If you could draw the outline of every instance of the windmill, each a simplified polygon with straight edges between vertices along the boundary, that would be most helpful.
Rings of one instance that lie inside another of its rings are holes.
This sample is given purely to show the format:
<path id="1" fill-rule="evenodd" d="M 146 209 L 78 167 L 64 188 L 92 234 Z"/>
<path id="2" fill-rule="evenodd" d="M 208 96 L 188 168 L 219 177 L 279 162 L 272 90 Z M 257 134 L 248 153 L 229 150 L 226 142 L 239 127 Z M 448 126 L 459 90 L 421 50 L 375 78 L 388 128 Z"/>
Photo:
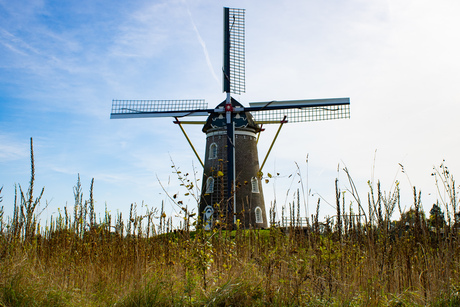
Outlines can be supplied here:
<path id="1" fill-rule="evenodd" d="M 244 9 L 224 8 L 223 90 L 226 94 L 225 100 L 214 108 L 209 108 L 204 100 L 112 100 L 111 119 L 124 118 L 173 117 L 181 129 L 203 168 L 203 176 L 199 212 L 204 229 L 209 229 L 219 222 L 231 227 L 238 223 L 245 228 L 264 228 L 268 226 L 261 182 L 262 169 L 282 126 L 286 123 L 291 123 L 349 118 L 349 98 L 342 98 L 255 102 L 249 103 L 250 107 L 245 107 L 230 95 L 245 93 L 245 40 Z M 205 158 L 203 163 L 184 130 L 182 124 L 203 124 L 203 131 L 206 135 L 206 143 Z M 264 124 L 276 124 L 280 125 L 261 166 L 259 166 L 257 147 L 258 137 Z M 207 121 L 186 121 L 182 119 L 193 116 L 207 116 Z"/>

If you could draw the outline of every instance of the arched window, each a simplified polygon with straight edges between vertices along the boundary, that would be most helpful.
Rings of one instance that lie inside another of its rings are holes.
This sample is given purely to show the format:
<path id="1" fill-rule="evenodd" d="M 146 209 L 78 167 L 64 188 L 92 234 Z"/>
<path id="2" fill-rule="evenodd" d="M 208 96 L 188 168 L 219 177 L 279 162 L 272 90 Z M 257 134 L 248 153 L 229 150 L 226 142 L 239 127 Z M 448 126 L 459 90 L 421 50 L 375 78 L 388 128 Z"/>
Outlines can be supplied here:
<path id="1" fill-rule="evenodd" d="M 211 230 L 213 223 L 213 216 L 214 210 L 212 206 L 208 205 L 207 207 L 206 205 L 203 215 L 203 221 L 204 229 L 207 230 Z"/>
<path id="2" fill-rule="evenodd" d="M 256 207 L 255 210 L 255 215 L 256 223 L 263 223 L 262 211 L 260 207 Z"/>
<path id="3" fill-rule="evenodd" d="M 217 145 L 216 143 L 212 143 L 210 146 L 209 151 L 209 159 L 216 159 L 217 157 Z"/>
<path id="4" fill-rule="evenodd" d="M 213 177 L 209 177 L 206 182 L 206 193 L 213 193 L 214 191 L 214 179 Z"/>
<path id="5" fill-rule="evenodd" d="M 259 188 L 258 181 L 257 177 L 252 177 L 251 180 L 252 193 L 259 193 Z"/>

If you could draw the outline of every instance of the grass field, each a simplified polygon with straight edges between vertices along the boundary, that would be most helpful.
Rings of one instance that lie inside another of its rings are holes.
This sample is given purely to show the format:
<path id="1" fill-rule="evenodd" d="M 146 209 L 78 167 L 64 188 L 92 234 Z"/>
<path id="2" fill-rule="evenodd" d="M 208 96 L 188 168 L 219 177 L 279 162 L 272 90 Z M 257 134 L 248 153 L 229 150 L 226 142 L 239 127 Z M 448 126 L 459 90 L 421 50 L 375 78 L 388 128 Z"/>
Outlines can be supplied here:
<path id="1" fill-rule="evenodd" d="M 138 214 L 135 207 L 131 208 L 131 215 L 124 221 L 120 215 L 112 217 L 107 211 L 102 219 L 96 220 L 92 190 L 88 200 L 82 200 L 80 182 L 75 187 L 75 206 L 69 210 L 65 208 L 58 216 L 48 221 L 46 227 L 38 223 L 35 212 L 42 195 L 34 196 L 34 168 L 32 155 L 32 171 L 29 189 L 25 192 L 18 188 L 13 217 L 5 217 L 0 208 L 0 306 L 353 306 L 460 306 L 460 227 L 455 184 L 452 176 L 444 165 L 436 170 L 436 176 L 449 197 L 426 214 L 422 210 L 420 195 L 414 187 L 414 200 L 407 212 L 401 212 L 398 221 L 391 220 L 394 211 L 401 208 L 398 184 L 390 194 L 381 192 L 379 183 L 374 189 L 370 184 L 369 197 L 365 207 L 356 196 L 354 203 L 357 213 L 345 208 L 341 192 L 337 190 L 337 216 L 323 221 L 318 220 L 319 204 L 315 214 L 310 217 L 305 227 L 296 227 L 296 203 L 292 204 L 291 217 L 292 227 L 273 227 L 267 230 L 226 230 L 217 228 L 212 231 L 195 230 L 193 216 L 186 214 L 181 229 L 173 229 L 169 219 L 161 211 Z"/>

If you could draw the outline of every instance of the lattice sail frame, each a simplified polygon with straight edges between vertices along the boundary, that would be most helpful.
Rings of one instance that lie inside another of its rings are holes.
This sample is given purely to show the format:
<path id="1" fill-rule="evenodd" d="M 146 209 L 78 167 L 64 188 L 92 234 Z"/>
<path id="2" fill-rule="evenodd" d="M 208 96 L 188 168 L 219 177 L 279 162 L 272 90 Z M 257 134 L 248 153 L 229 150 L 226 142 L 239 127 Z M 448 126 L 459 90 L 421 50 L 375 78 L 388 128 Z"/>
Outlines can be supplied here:
<path id="1" fill-rule="evenodd" d="M 315 121 L 329 120 L 350 118 L 350 105 L 337 105 L 339 106 L 310 107 L 291 109 L 285 109 L 263 110 L 255 112 L 251 112 L 255 121 L 258 123 L 263 123 L 267 124 L 274 123 L 278 123 L 283 120 L 285 116 L 288 123 L 293 123 Z"/>
<path id="2" fill-rule="evenodd" d="M 228 92 L 239 95 L 245 92 L 245 10 L 236 8 L 224 8 L 224 59 L 223 74 L 224 92 Z"/>
<path id="3" fill-rule="evenodd" d="M 279 123 L 284 120 L 289 123 L 329 120 L 350 118 L 350 107 L 349 98 L 333 98 L 329 99 L 316 99 L 308 100 L 286 101 L 258 102 L 249 104 L 252 106 L 246 109 L 251 112 L 255 121 L 260 124 L 266 124 Z"/>
<path id="4" fill-rule="evenodd" d="M 185 100 L 112 100 L 111 118 L 125 118 L 148 117 L 168 117 L 197 116 L 207 116 L 209 112 L 207 109 L 208 105 L 204 99 L 189 99 Z"/>

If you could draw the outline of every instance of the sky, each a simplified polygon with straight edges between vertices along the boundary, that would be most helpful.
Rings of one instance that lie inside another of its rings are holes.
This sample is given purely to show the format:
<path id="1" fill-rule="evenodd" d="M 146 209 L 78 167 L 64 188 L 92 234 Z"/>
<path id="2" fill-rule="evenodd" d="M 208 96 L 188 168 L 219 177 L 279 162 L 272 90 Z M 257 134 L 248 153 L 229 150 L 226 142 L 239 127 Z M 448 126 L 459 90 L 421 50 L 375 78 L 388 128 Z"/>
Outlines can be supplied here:
<path id="1" fill-rule="evenodd" d="M 313 214 L 319 197 L 321 216 L 335 215 L 335 178 L 345 195 L 347 208 L 353 200 L 344 167 L 355 183 L 363 204 L 367 208 L 368 182 L 375 186 L 379 180 L 386 195 L 394 189 L 397 180 L 401 189 L 401 207 L 408 209 L 413 205 L 413 185 L 422 193 L 422 205 L 427 213 L 435 201 L 446 196 L 442 189 L 437 190 L 432 170 L 445 163 L 454 177 L 460 173 L 459 105 L 460 55 L 460 3 L 456 0 L 364 0 L 296 1 L 188 0 L 122 1 L 110 0 L 50 1 L 0 0 L 0 183 L 6 215 L 12 215 L 15 185 L 27 190 L 30 178 L 30 137 L 34 143 L 36 193 L 45 186 L 41 207 L 41 217 L 47 219 L 65 206 L 72 208 L 74 201 L 73 188 L 80 176 L 85 200 L 89 198 L 90 181 L 94 177 L 94 196 L 97 212 L 122 212 L 126 218 L 131 204 L 159 208 L 164 202 L 167 215 L 175 216 L 178 210 L 167 198 L 175 194 L 191 208 L 196 208 L 196 203 L 179 184 L 171 166 L 175 165 L 184 173 L 202 175 L 201 167 L 178 127 L 169 118 L 126 119 L 110 120 L 111 99 L 205 99 L 211 108 L 224 100 L 221 83 L 222 47 L 222 8 L 226 6 L 246 9 L 246 93 L 234 97 L 244 105 L 258 101 L 351 97 L 351 119 L 284 125 L 264 168 L 265 173 L 278 174 L 263 186 L 267 208 L 276 201 L 278 213 L 294 199 L 293 191 L 302 190 L 302 215 Z M 205 137 L 200 126 L 190 125 L 185 127 L 200 155 L 204 156 Z M 272 124 L 262 133 L 259 145 L 259 159 L 263 160 L 278 127 Z"/>

